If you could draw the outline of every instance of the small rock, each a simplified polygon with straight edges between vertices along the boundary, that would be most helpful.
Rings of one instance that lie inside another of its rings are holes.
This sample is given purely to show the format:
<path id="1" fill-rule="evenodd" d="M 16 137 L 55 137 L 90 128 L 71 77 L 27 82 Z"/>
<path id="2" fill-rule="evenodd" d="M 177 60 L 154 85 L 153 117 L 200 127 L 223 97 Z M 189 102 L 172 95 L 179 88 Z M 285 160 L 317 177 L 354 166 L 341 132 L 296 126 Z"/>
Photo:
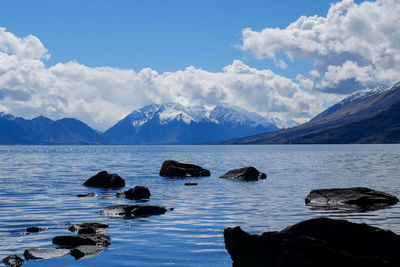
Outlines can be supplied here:
<path id="1" fill-rule="evenodd" d="M 28 227 L 26 230 L 27 233 L 35 233 L 40 232 L 46 230 L 45 228 L 35 227 Z"/>
<path id="2" fill-rule="evenodd" d="M 144 186 L 135 186 L 135 187 L 128 190 L 124 192 L 119 192 L 115 195 L 118 197 L 131 199 L 133 200 L 146 199 L 150 198 L 151 194 L 148 188 Z"/>
<path id="3" fill-rule="evenodd" d="M 169 208 L 156 206 L 138 205 L 119 205 L 115 206 L 110 206 L 103 209 L 100 213 L 102 216 L 116 217 L 128 219 L 136 217 L 144 217 L 154 215 L 158 215 L 163 214 L 168 210 L 173 210 L 173 208 Z"/>
<path id="4" fill-rule="evenodd" d="M 344 188 L 322 189 L 312 190 L 306 198 L 305 203 L 315 208 L 333 208 L 354 206 L 355 209 L 368 210 L 373 210 L 387 207 L 387 206 L 395 204 L 399 202 L 398 198 L 390 194 L 384 192 L 373 190 L 368 188 L 360 187 L 356 187 L 352 188 Z"/>
<path id="5" fill-rule="evenodd" d="M 198 183 L 192 182 L 187 182 L 183 185 L 188 186 L 194 186 L 198 185 Z"/>
<path id="6" fill-rule="evenodd" d="M 84 222 L 86 223 L 76 224 L 72 224 L 68 229 L 69 231 L 74 232 L 78 231 L 81 229 L 86 229 L 90 228 L 98 230 L 101 229 L 103 230 L 108 229 L 108 225 L 106 224 L 95 222 Z"/>
<path id="7" fill-rule="evenodd" d="M 265 173 L 260 173 L 256 168 L 252 167 L 243 167 L 245 168 L 235 169 L 230 171 L 219 177 L 221 178 L 225 178 L 241 180 L 246 181 L 256 181 L 260 179 L 266 179 L 266 177 L 267 177 Z"/>
<path id="8" fill-rule="evenodd" d="M 94 234 L 92 235 L 84 235 L 68 236 L 70 235 L 64 236 L 57 236 L 52 239 L 52 243 L 59 246 L 63 248 L 75 248 L 82 245 L 93 245 L 106 247 L 110 245 L 111 244 L 111 240 L 109 236 L 102 234 Z"/>
<path id="9" fill-rule="evenodd" d="M 210 171 L 199 166 L 191 164 L 181 163 L 176 161 L 170 160 L 166 160 L 162 165 L 159 175 L 163 177 L 176 178 L 195 177 L 206 176 L 210 176 Z"/>
<path id="10" fill-rule="evenodd" d="M 91 192 L 90 193 L 82 194 L 77 194 L 77 197 L 94 197 L 97 195 L 95 193 Z"/>
<path id="11" fill-rule="evenodd" d="M 70 249 L 26 249 L 24 252 L 24 256 L 27 261 L 33 260 L 44 259 L 58 258 L 63 257 L 69 254 L 70 253 Z"/>
<path id="12" fill-rule="evenodd" d="M 89 258 L 97 255 L 104 251 L 106 248 L 106 247 L 90 245 L 81 245 L 83 246 L 79 246 L 71 250 L 71 254 L 76 260 Z"/>
<path id="13" fill-rule="evenodd" d="M 90 187 L 103 188 L 120 188 L 125 186 L 125 182 L 123 178 L 122 178 L 117 174 L 110 174 L 106 171 L 102 171 L 85 181 L 83 185 Z"/>
<path id="14" fill-rule="evenodd" d="M 24 264 L 25 261 L 20 257 L 17 255 L 10 255 L 2 259 L 2 262 L 7 266 L 14 267 L 18 267 Z"/>

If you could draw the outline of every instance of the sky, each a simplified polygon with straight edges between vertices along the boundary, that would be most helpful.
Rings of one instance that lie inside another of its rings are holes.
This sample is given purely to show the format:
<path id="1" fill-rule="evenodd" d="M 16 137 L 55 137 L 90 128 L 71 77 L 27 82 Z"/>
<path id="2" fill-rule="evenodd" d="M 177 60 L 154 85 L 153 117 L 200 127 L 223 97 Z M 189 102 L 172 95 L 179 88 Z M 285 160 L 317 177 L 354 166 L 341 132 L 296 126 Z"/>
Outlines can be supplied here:
<path id="1" fill-rule="evenodd" d="M 3 0 L 0 9 L 0 111 L 27 118 L 43 115 L 52 118 L 75 117 L 100 130 L 105 130 L 134 110 L 148 104 L 176 101 L 186 106 L 229 104 L 257 112 L 264 116 L 303 122 L 355 91 L 380 85 L 389 85 L 400 80 L 400 0 L 359 1 L 304 0 L 192 1 L 169 1 L 163 0 L 133 1 L 120 0 L 108 1 L 55 1 Z"/>

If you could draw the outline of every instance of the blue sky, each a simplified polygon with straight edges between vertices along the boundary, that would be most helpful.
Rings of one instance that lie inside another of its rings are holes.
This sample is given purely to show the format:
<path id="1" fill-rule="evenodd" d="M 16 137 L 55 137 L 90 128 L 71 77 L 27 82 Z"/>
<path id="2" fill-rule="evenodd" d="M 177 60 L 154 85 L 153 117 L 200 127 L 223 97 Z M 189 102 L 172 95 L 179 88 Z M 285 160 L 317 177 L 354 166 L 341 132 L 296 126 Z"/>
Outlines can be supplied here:
<path id="1" fill-rule="evenodd" d="M 400 75 L 400 2 L 396 0 L 363 1 L 359 0 L 318 0 L 188 1 L 91 1 L 61 0 L 55 1 L 3 0 L 0 11 L 0 111 L 29 118 L 42 115 L 55 119 L 63 117 L 75 117 L 103 131 L 133 110 L 148 104 L 176 101 L 186 106 L 197 105 L 209 106 L 224 104 L 238 106 L 265 116 L 301 122 L 307 121 L 327 107 L 358 90 L 398 82 Z"/>

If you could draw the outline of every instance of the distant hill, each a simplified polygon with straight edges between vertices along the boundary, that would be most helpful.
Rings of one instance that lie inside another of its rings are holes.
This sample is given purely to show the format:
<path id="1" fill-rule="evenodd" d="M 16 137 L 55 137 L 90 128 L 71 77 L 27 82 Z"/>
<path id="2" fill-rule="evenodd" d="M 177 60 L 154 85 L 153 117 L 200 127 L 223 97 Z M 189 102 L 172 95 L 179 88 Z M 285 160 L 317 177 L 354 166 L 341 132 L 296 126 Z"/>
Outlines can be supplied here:
<path id="1" fill-rule="evenodd" d="M 103 138 L 108 142 L 114 144 L 193 144 L 210 142 L 240 137 L 278 130 L 278 127 L 272 122 L 256 113 L 250 112 L 240 108 L 226 105 L 222 106 L 217 106 L 212 109 L 208 109 L 198 106 L 186 108 L 177 103 L 169 103 L 149 105 L 134 111 L 104 133 Z"/>
<path id="2" fill-rule="evenodd" d="M 78 120 L 70 118 L 65 118 L 60 120 L 54 121 L 48 118 L 41 116 L 29 120 L 0 112 L 0 144 L 99 144 L 103 143 L 102 137 L 94 130 L 84 123 Z"/>
<path id="3" fill-rule="evenodd" d="M 388 88 L 381 87 L 359 91 L 348 97 L 316 116 L 308 122 L 295 127 L 274 132 L 221 142 L 218 144 L 316 144 L 339 143 L 400 143 L 400 118 L 399 114 L 400 98 L 400 82 Z"/>

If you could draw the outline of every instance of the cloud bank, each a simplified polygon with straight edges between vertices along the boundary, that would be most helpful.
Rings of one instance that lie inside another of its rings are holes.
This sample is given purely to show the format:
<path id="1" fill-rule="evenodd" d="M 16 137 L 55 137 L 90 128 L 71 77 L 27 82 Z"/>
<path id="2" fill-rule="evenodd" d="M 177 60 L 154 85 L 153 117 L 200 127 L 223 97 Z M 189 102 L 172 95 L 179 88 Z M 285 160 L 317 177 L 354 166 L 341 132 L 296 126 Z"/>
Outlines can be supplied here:
<path id="1" fill-rule="evenodd" d="M 22 38 L 17 37 L 4 28 L 0 28 L 0 110 L 28 118 L 43 115 L 54 119 L 64 117 L 75 117 L 99 129 L 104 130 L 135 109 L 147 104 L 175 101 L 187 106 L 192 105 L 206 105 L 210 106 L 225 103 L 242 107 L 251 111 L 256 111 L 262 114 L 287 119 L 305 120 L 321 109 L 316 97 L 301 89 L 298 83 L 267 70 L 259 70 L 252 68 L 237 60 L 217 73 L 210 72 L 191 66 L 182 71 L 161 73 L 148 68 L 138 71 L 106 67 L 91 68 L 76 62 L 59 63 L 47 68 L 44 62 L 50 55 L 39 39 L 32 35 Z"/>
<path id="2" fill-rule="evenodd" d="M 267 28 L 259 32 L 247 28 L 242 31 L 243 40 L 242 49 L 251 52 L 255 57 L 260 59 L 267 58 L 272 59 L 280 65 L 287 65 L 277 60 L 277 54 L 285 54 L 289 62 L 299 58 L 313 60 L 317 75 L 311 72 L 311 75 L 298 77 L 301 83 L 307 87 L 329 93 L 340 94 L 347 94 L 366 87 L 371 87 L 382 84 L 389 85 L 399 80 L 400 66 L 400 15 L 400 0 L 380 0 L 371 2 L 367 1 L 358 5 L 352 0 L 344 0 L 331 6 L 326 17 L 313 16 L 309 17 L 303 16 L 284 29 L 274 28 Z"/>

